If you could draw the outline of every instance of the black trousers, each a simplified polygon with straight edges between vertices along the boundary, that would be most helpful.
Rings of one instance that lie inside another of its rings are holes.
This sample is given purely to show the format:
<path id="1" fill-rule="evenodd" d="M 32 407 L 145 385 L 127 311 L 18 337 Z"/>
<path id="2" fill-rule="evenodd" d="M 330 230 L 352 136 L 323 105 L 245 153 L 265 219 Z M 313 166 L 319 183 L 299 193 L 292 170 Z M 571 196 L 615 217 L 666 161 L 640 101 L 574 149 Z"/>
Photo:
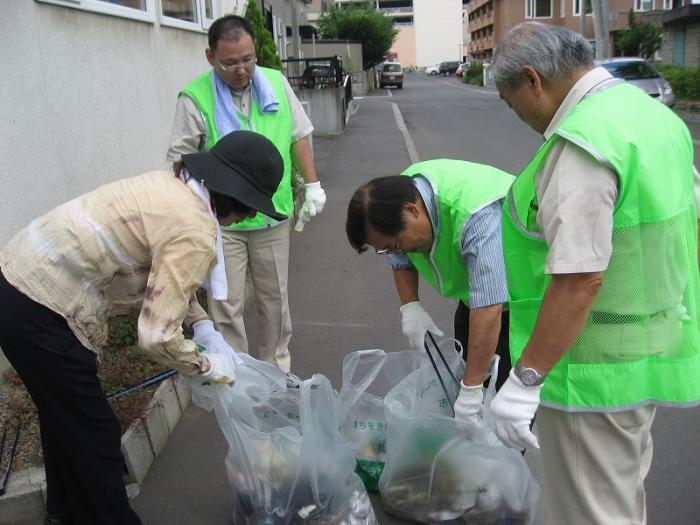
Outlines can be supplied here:
<path id="1" fill-rule="evenodd" d="M 511 368 L 508 339 L 509 327 L 509 311 L 504 310 L 502 314 L 501 323 L 501 329 L 497 346 L 496 352 L 500 357 L 496 386 L 498 390 L 507 379 Z M 469 315 L 470 309 L 460 300 L 454 316 L 454 327 L 455 337 L 462 345 L 463 349 L 463 358 L 466 362 L 467 355 L 469 332 Z"/>
<path id="2" fill-rule="evenodd" d="M 63 317 L 27 297 L 9 284 L 0 271 L 0 346 L 26 386 L 38 410 L 47 483 L 47 514 L 62 518 L 76 525 L 139 525 L 141 521 L 129 505 L 123 480 L 125 465 L 120 446 L 120 427 L 101 387 L 97 374 L 96 355 L 82 345 L 72 332 Z"/>

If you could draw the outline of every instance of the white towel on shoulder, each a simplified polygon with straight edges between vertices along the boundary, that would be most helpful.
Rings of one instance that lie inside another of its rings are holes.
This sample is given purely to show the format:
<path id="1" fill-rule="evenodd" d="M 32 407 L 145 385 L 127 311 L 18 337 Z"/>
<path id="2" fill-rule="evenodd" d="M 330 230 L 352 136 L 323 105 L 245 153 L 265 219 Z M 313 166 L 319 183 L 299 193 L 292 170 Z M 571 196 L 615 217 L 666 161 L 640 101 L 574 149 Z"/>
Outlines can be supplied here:
<path id="1" fill-rule="evenodd" d="M 221 230 L 218 220 L 211 207 L 211 198 L 208 189 L 188 173 L 185 167 L 183 166 L 179 176 L 206 205 L 216 226 L 216 250 L 217 260 L 215 265 L 206 277 L 202 285 L 213 299 L 218 300 L 226 300 L 228 296 L 228 287 L 227 282 Z"/>

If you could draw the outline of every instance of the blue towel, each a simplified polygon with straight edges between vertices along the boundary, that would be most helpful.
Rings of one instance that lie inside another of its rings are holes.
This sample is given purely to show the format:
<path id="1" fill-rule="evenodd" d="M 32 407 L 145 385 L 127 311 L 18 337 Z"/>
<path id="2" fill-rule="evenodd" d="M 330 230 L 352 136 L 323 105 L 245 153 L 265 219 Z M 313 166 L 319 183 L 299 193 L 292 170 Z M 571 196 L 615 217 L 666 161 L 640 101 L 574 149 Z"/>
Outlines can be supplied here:
<path id="1" fill-rule="evenodd" d="M 215 126 L 219 137 L 242 128 L 234 106 L 230 88 L 219 76 L 216 72 L 212 70 L 211 74 L 215 103 Z M 255 67 L 251 83 L 252 93 L 258 107 L 263 114 L 278 112 L 279 104 L 269 81 L 259 68 Z"/>

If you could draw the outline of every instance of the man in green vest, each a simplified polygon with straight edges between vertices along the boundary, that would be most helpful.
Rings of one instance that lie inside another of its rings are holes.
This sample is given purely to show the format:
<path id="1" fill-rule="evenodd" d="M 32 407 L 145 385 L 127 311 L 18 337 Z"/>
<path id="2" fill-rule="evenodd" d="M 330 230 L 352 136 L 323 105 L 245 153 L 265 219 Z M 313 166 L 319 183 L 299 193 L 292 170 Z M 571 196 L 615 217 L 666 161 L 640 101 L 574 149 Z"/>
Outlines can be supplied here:
<path id="1" fill-rule="evenodd" d="M 508 314 L 501 306 L 508 300 L 501 242 L 501 209 L 506 191 L 513 181 L 512 175 L 491 167 L 458 160 L 437 159 L 413 164 L 400 175 L 373 179 L 356 190 L 348 206 L 346 230 L 350 244 L 361 254 L 370 246 L 379 254 L 388 255 L 401 305 L 402 329 L 412 348 L 422 352 L 426 332 L 443 335 L 419 301 L 418 288 L 419 273 L 439 293 L 447 298 L 463 301 L 468 307 L 468 331 L 462 343 L 466 354 L 466 367 L 455 409 L 456 420 L 466 425 L 479 418 L 483 404 L 483 383 L 487 376 L 491 360 L 497 349 L 501 356 L 499 379 L 506 380 L 510 366 L 507 339 Z"/>
<path id="2" fill-rule="evenodd" d="M 229 15 L 216 20 L 208 31 L 209 46 L 205 55 L 212 68 L 185 87 L 178 99 L 167 158 L 177 164 L 183 154 L 210 149 L 223 135 L 240 130 L 256 131 L 271 140 L 280 152 L 284 161 L 284 175 L 273 198 L 276 209 L 282 215 L 289 216 L 293 210 L 293 197 L 291 181 L 292 158 L 300 168 L 305 181 L 305 198 L 296 229 L 303 229 L 303 223 L 323 210 L 326 197 L 317 177 L 309 140 L 313 127 L 286 79 L 279 71 L 256 65 L 257 59 L 253 30 L 245 18 Z M 249 352 L 243 315 L 246 280 L 252 283 L 258 315 L 258 358 L 274 364 L 287 373 L 291 387 L 298 385 L 298 379 L 290 373 L 291 363 L 288 345 L 292 332 L 287 290 L 290 232 L 290 220 L 279 221 L 259 213 L 254 217 L 223 229 L 223 246 L 228 284 L 228 297 L 223 300 L 208 297 L 209 313 L 217 329 L 237 352 Z"/>
<path id="3" fill-rule="evenodd" d="M 697 205 L 694 198 L 693 146 L 687 127 L 674 113 L 636 87 L 611 77 L 605 69 L 594 67 L 592 46 L 580 35 L 568 29 L 529 21 L 512 28 L 498 43 L 491 71 L 501 96 L 522 120 L 544 136 L 545 142 L 511 187 L 503 211 L 503 238 L 510 306 L 510 347 L 514 368 L 493 402 L 492 413 L 497 434 L 506 445 L 519 449 L 541 445 L 544 483 L 550 521 L 559 525 L 646 524 L 644 481 L 652 459 L 651 427 L 657 405 L 691 407 L 700 402 L 700 363 Z M 536 411 L 538 438 L 529 429 Z"/>

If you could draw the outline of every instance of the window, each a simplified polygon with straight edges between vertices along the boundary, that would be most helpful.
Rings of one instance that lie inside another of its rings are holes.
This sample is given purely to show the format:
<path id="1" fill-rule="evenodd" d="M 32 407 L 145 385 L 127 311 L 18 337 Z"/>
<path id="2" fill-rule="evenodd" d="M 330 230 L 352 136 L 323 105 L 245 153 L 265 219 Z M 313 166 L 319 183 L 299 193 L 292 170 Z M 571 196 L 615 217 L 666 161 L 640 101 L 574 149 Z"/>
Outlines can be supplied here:
<path id="1" fill-rule="evenodd" d="M 206 31 L 217 16 L 216 0 L 35 0 L 42 2 L 94 12 L 149 22 L 155 22 L 157 17 L 162 25 L 177 27 L 201 32 Z"/>
<path id="2" fill-rule="evenodd" d="M 653 0 L 635 0 L 634 9 L 636 11 L 640 12 L 653 10 Z"/>
<path id="3" fill-rule="evenodd" d="M 110 15 L 150 22 L 155 21 L 155 13 L 154 2 L 157 0 L 37 0 L 37 1 L 69 7 Z"/>
<path id="4" fill-rule="evenodd" d="M 161 0 L 161 23 L 164 25 L 200 31 L 208 28 L 214 20 L 215 16 L 215 12 L 213 4 L 213 0 Z"/>
<path id="5" fill-rule="evenodd" d="M 580 7 L 581 0 L 573 0 L 573 5 L 572 9 L 573 13 L 573 16 L 581 16 Z M 586 16 L 591 16 L 593 11 L 592 4 L 592 0 L 585 0 L 586 12 Z"/>
<path id="6" fill-rule="evenodd" d="M 552 18 L 552 0 L 526 0 L 526 18 Z"/>

